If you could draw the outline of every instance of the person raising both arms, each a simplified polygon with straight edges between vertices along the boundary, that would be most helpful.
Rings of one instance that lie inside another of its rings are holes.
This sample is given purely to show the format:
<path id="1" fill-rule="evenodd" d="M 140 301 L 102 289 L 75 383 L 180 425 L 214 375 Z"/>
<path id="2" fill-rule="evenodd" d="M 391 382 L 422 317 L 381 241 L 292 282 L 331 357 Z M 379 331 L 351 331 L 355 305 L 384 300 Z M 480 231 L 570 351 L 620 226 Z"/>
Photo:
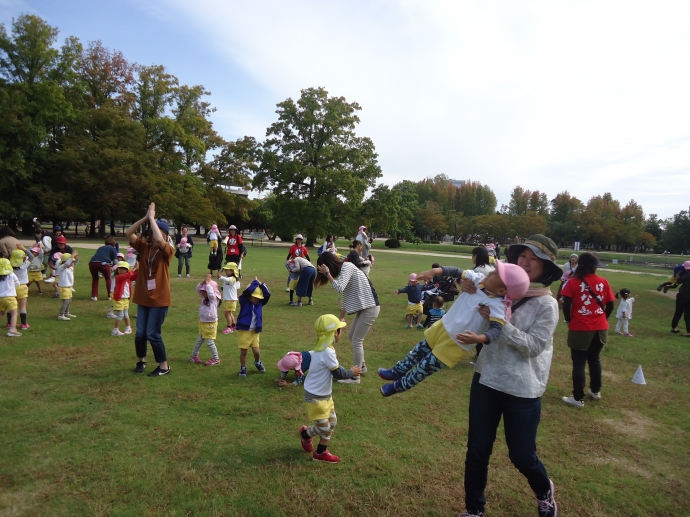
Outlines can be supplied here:
<path id="1" fill-rule="evenodd" d="M 161 334 L 161 329 L 171 303 L 169 268 L 175 249 L 168 243 L 169 227 L 165 221 L 155 219 L 155 203 L 151 203 L 145 216 L 127 229 L 126 234 L 132 247 L 138 252 L 140 259 L 140 266 L 137 277 L 137 287 L 132 301 L 138 305 L 135 345 L 138 361 L 134 372 L 143 374 L 146 367 L 147 341 L 151 344 L 158 367 L 148 375 L 152 378 L 170 373 L 165 347 Z M 151 235 L 145 239 L 139 238 L 135 232 L 148 221 L 151 228 Z"/>

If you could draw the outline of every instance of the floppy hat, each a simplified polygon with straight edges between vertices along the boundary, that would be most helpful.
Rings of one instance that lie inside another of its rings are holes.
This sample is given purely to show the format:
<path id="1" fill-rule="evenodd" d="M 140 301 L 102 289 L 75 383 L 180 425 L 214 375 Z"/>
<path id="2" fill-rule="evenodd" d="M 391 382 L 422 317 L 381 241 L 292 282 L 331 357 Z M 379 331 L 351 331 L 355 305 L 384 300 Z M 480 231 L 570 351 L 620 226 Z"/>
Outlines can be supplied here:
<path id="1" fill-rule="evenodd" d="M 26 254 L 23 250 L 19 249 L 14 249 L 11 254 L 10 263 L 13 268 L 17 268 L 21 266 L 24 261 Z"/>
<path id="2" fill-rule="evenodd" d="M 260 287 L 260 286 L 256 288 L 255 289 L 251 294 L 251 296 L 260 299 L 264 299 L 264 295 Z"/>
<path id="3" fill-rule="evenodd" d="M 69 253 L 62 253 L 60 257 L 60 262 L 63 263 L 72 258 L 72 255 Z"/>
<path id="4" fill-rule="evenodd" d="M 505 299 L 516 300 L 524 297 L 529 288 L 530 282 L 529 277 L 527 274 L 521 267 L 514 264 L 508 264 L 498 261 L 496 263 L 496 269 L 499 276 L 506 287 L 507 293 Z"/>
<path id="5" fill-rule="evenodd" d="M 286 354 L 277 364 L 278 369 L 282 372 L 288 372 L 291 370 L 301 373 L 302 356 L 301 352 L 293 352 L 291 351 Z"/>
<path id="6" fill-rule="evenodd" d="M 359 227 L 358 232 L 359 233 L 363 232 L 362 231 L 367 229 L 367 227 L 363 225 Z"/>
<path id="7" fill-rule="evenodd" d="M 238 267 L 236 263 L 234 262 L 228 262 L 223 266 L 223 270 L 231 270 L 237 274 L 238 272 Z"/>
<path id="8" fill-rule="evenodd" d="M 524 243 L 511 245 L 506 253 L 507 261 L 510 263 L 516 264 L 519 257 L 525 248 L 529 248 L 539 258 L 543 261 L 544 267 L 544 273 L 540 281 L 547 285 L 561 278 L 563 271 L 560 266 L 556 264 L 558 248 L 554 241 L 544 235 L 538 234 L 534 234 L 526 239 Z"/>
<path id="9" fill-rule="evenodd" d="M 329 314 L 320 316 L 316 321 L 315 328 L 317 336 L 315 347 L 315 351 L 319 352 L 325 350 L 334 340 L 335 333 L 337 329 L 345 327 L 346 323 L 341 321 L 335 315 Z"/>
<path id="10" fill-rule="evenodd" d="M 38 243 L 36 243 L 30 248 L 32 252 L 35 256 L 36 255 L 41 252 L 41 245 Z"/>
<path id="11" fill-rule="evenodd" d="M 119 259 L 120 258 L 124 259 L 125 257 L 125 255 L 123 253 L 119 252 L 116 255 L 116 257 Z"/>
<path id="12" fill-rule="evenodd" d="M 130 268 L 129 264 L 125 261 L 119 261 L 117 264 L 117 269 L 124 268 L 128 270 L 129 272 Z"/>
<path id="13" fill-rule="evenodd" d="M 156 224 L 160 230 L 165 232 L 165 233 L 169 234 L 169 227 L 168 223 L 162 220 L 158 219 L 157 221 L 156 219 Z"/>
<path id="14" fill-rule="evenodd" d="M 578 258 L 578 255 L 576 253 L 572 253 L 574 254 L 571 254 L 569 258 L 571 259 L 574 258 Z"/>
<path id="15" fill-rule="evenodd" d="M 0 275 L 8 275 L 12 273 L 13 273 L 13 269 L 9 260 L 5 258 L 0 258 Z"/>

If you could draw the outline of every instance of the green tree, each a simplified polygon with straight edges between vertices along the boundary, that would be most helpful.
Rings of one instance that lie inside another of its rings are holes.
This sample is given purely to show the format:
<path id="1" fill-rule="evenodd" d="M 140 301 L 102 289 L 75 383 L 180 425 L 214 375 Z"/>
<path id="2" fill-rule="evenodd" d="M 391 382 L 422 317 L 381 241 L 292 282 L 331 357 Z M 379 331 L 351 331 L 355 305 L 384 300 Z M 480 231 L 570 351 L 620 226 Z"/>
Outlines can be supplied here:
<path id="1" fill-rule="evenodd" d="M 399 190 L 393 189 L 385 185 L 380 185 L 373 189 L 371 196 L 363 203 L 362 209 L 362 213 L 369 229 L 377 232 L 396 235 L 398 231 L 399 217 L 401 201 L 401 194 Z"/>
<path id="2" fill-rule="evenodd" d="M 415 219 L 419 211 L 419 204 L 414 181 L 405 180 L 393 186 L 392 190 L 396 190 L 399 194 L 400 198 L 398 212 L 397 233 L 396 238 L 410 240 L 414 238 L 414 233 L 413 231 Z"/>
<path id="3" fill-rule="evenodd" d="M 669 221 L 662 237 L 662 243 L 664 247 L 674 253 L 684 252 L 687 254 L 690 249 L 690 211 L 682 211 L 672 217 Z"/>
<path id="4" fill-rule="evenodd" d="M 356 102 L 350 104 L 342 97 L 330 97 L 324 88 L 303 89 L 297 103 L 290 98 L 278 104 L 278 120 L 267 129 L 267 139 L 263 145 L 260 169 L 254 177 L 253 186 L 259 190 L 270 189 L 278 196 L 276 218 L 295 231 L 302 229 L 306 234 L 307 246 L 313 245 L 317 236 L 332 233 L 348 234 L 356 223 L 355 219 L 367 189 L 374 187 L 376 179 L 382 175 L 373 143 L 369 138 L 356 136 L 355 129 L 360 120 L 356 113 L 362 109 Z"/>

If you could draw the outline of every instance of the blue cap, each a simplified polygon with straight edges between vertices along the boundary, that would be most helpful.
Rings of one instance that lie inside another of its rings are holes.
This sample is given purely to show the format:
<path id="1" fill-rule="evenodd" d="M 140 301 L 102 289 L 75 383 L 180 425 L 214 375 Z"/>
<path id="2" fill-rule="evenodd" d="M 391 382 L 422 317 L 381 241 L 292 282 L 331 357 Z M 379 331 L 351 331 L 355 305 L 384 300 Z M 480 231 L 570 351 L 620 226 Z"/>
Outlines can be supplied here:
<path id="1" fill-rule="evenodd" d="M 62 231 L 62 227 L 58 225 L 56 225 L 53 227 L 53 231 Z"/>
<path id="2" fill-rule="evenodd" d="M 168 223 L 164 221 L 159 219 L 160 220 L 156 220 L 156 223 L 158 227 L 160 230 L 166 232 L 167 234 L 171 233 L 169 231 L 169 227 Z"/>

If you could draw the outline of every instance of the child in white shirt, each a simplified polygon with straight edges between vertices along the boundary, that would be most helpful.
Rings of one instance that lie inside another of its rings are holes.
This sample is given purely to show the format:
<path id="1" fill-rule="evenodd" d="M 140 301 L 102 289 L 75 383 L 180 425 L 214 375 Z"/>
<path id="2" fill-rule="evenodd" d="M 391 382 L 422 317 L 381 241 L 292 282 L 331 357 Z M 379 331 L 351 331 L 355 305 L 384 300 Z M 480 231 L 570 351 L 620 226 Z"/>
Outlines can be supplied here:
<path id="1" fill-rule="evenodd" d="M 299 431 L 301 445 L 304 451 L 313 453 L 312 459 L 329 463 L 336 463 L 341 460 L 327 450 L 333 430 L 337 423 L 337 418 L 332 397 L 332 379 L 348 379 L 361 375 L 361 367 L 353 366 L 350 370 L 346 370 L 340 366 L 333 345 L 339 341 L 343 334 L 342 328 L 347 325 L 334 315 L 326 314 L 317 319 L 315 327 L 317 338 L 314 350 L 310 352 L 311 358 L 309 369 L 309 374 L 304 382 L 304 399 L 307 406 L 307 413 L 310 421 L 315 422 L 310 427 L 302 426 Z M 319 443 L 316 451 L 313 451 L 312 437 L 319 436 Z"/>
<path id="2" fill-rule="evenodd" d="M 227 327 L 223 330 L 223 334 L 228 334 L 234 332 L 236 327 L 233 313 L 237 307 L 238 296 L 237 294 L 238 290 L 241 286 L 238 278 L 238 273 L 237 264 L 233 262 L 227 262 L 223 268 L 225 272 L 226 276 L 219 277 L 219 281 L 223 284 L 222 289 L 222 298 L 224 311 L 227 323 Z"/>
<path id="3" fill-rule="evenodd" d="M 628 337 L 634 337 L 629 331 L 628 324 L 632 317 L 633 302 L 634 303 L 637 297 L 630 297 L 630 289 L 623 288 L 616 294 L 616 298 L 621 298 L 621 302 L 617 310 L 616 316 L 618 321 L 615 330 L 616 334 L 620 335 L 624 335 Z"/>
<path id="4" fill-rule="evenodd" d="M 201 364 L 202 362 L 198 355 L 203 342 L 206 341 L 211 353 L 211 358 L 204 363 L 207 367 L 220 364 L 217 348 L 215 342 L 217 335 L 218 318 L 217 311 L 222 297 L 216 282 L 212 280 L 212 275 L 208 274 L 205 280 L 197 285 L 196 289 L 201 298 L 201 304 L 199 310 L 199 334 L 189 361 L 193 363 Z"/>
<path id="5" fill-rule="evenodd" d="M 62 301 L 60 312 L 57 319 L 60 321 L 70 321 L 71 318 L 77 317 L 69 312 L 72 296 L 73 298 L 74 275 L 73 266 L 78 263 L 78 251 L 73 254 L 65 253 L 61 254 L 60 262 L 56 264 L 56 272 L 58 276 L 58 288 L 59 296 Z"/>
<path id="6" fill-rule="evenodd" d="M 30 327 L 27 321 L 27 307 L 29 279 L 28 272 L 29 268 L 34 257 L 30 252 L 27 252 L 21 244 L 17 244 L 18 248 L 12 251 L 10 262 L 13 268 L 13 271 L 17 277 L 20 283 L 16 290 L 16 295 L 18 306 L 19 316 L 22 330 L 28 330 Z M 10 316 L 8 313 L 8 324 L 10 324 L 9 318 Z"/>
<path id="7" fill-rule="evenodd" d="M 209 242 L 211 249 L 211 254 L 215 255 L 218 251 L 220 236 L 220 232 L 217 225 L 213 224 L 210 231 L 208 235 Z"/>
<path id="8" fill-rule="evenodd" d="M 28 275 L 28 287 L 33 281 L 37 285 L 39 294 L 43 295 L 42 286 L 43 277 L 42 268 L 44 256 L 44 252 L 39 242 L 34 245 L 31 248 L 32 258 L 29 266 Z"/>
<path id="9" fill-rule="evenodd" d="M 16 329 L 18 303 L 16 297 L 16 291 L 20 284 L 19 280 L 15 274 L 9 260 L 5 258 L 0 258 L 0 317 L 6 313 L 10 316 L 10 326 L 6 336 L 11 337 L 18 337 L 22 335 Z"/>

